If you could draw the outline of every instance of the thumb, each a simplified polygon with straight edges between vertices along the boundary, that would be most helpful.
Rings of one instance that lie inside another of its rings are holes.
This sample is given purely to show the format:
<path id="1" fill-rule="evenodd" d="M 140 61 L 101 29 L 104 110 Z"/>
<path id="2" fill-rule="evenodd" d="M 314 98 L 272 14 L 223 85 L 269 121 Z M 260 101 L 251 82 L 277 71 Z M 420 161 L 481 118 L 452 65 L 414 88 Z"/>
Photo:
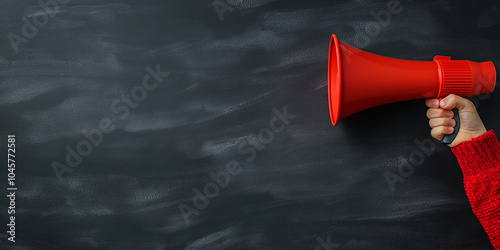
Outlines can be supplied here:
<path id="1" fill-rule="evenodd" d="M 440 107 L 444 109 L 451 109 L 456 108 L 460 111 L 465 111 L 474 110 L 475 108 L 474 104 L 469 100 L 465 98 L 452 94 L 451 94 L 446 97 L 440 100 Z"/>

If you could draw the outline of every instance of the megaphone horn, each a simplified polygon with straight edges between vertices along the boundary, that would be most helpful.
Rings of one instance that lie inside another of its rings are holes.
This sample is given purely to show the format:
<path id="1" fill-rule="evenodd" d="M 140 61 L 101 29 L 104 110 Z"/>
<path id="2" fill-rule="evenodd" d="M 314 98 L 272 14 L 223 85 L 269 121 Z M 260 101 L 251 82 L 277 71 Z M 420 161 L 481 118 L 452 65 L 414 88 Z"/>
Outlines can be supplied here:
<path id="1" fill-rule="evenodd" d="M 490 93 L 495 89 L 496 77 L 495 65 L 490 61 L 479 63 L 466 60 L 453 60 L 446 56 L 435 56 L 433 61 L 418 61 L 397 59 L 378 55 L 366 52 L 341 42 L 337 38 L 335 34 L 331 36 L 328 71 L 328 89 L 330 116 L 333 125 L 336 126 L 340 120 L 360 111 L 373 107 L 394 102 L 424 98 L 443 97 L 452 94 L 468 97 L 480 94 Z"/>

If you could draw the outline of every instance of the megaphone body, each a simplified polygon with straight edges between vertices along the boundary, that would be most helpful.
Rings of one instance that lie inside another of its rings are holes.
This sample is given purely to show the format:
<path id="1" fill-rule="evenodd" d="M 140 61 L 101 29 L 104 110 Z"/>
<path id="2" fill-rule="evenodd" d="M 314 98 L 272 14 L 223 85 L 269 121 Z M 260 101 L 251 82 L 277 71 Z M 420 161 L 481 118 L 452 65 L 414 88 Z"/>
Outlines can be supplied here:
<path id="1" fill-rule="evenodd" d="M 490 61 L 481 63 L 464 60 L 453 60 L 446 56 L 435 56 L 433 61 L 415 61 L 390 58 L 366 52 L 338 41 L 336 35 L 332 35 L 330 45 L 328 80 L 329 110 L 332 123 L 335 127 L 340 120 L 360 111 L 373 107 L 394 102 L 424 98 L 443 97 L 452 94 L 468 97 L 480 94 L 490 93 L 495 89 L 496 77 L 495 65 Z"/>

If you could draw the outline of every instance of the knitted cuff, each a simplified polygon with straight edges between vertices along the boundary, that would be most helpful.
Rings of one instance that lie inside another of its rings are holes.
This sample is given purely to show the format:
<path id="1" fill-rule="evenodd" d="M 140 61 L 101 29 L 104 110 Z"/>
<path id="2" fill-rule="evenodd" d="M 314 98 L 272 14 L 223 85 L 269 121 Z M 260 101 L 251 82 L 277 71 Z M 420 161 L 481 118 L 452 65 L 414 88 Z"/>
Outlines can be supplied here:
<path id="1" fill-rule="evenodd" d="M 486 172 L 489 169 L 497 167 L 500 165 L 500 144 L 493 130 L 491 130 L 478 137 L 474 138 L 470 141 L 465 142 L 451 149 L 456 157 L 464 175 L 464 176 L 468 176 Z"/>

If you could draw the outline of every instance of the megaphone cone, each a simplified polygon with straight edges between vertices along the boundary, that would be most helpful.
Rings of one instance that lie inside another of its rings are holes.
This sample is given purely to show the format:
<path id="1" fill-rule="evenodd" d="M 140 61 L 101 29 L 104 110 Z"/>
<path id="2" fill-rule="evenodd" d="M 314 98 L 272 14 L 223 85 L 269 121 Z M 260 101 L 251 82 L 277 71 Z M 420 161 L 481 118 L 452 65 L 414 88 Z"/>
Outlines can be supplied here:
<path id="1" fill-rule="evenodd" d="M 390 58 L 366 52 L 338 41 L 337 37 L 333 33 L 330 43 L 328 82 L 329 105 L 331 120 L 334 126 L 342 119 L 360 111 L 383 104 L 422 98 L 443 97 L 452 94 L 468 97 L 480 94 L 490 93 L 495 89 L 496 77 L 495 66 L 491 61 L 480 63 L 464 60 L 453 60 L 449 57 L 443 56 L 435 56 L 433 61 L 415 61 Z"/>

